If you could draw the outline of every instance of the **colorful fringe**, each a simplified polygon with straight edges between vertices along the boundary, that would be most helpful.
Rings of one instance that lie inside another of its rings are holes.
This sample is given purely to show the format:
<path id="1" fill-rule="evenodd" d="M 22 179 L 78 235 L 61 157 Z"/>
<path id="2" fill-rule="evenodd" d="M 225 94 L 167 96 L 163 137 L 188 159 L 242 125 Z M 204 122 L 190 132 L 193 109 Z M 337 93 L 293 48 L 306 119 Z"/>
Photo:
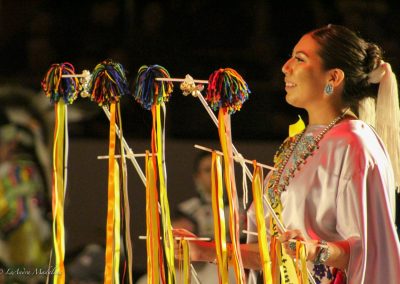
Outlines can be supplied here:
<path id="1" fill-rule="evenodd" d="M 221 108 L 225 109 L 229 114 L 231 114 L 241 109 L 242 105 L 248 98 L 251 92 L 248 87 L 247 84 L 239 74 L 233 69 L 229 68 L 216 70 L 212 73 L 209 78 L 209 84 L 208 84 L 206 100 L 214 110 Z"/>
<path id="2" fill-rule="evenodd" d="M 154 79 L 159 78 L 170 78 L 168 71 L 164 67 L 157 65 L 148 66 L 144 65 L 139 68 L 138 74 L 135 83 L 135 91 L 133 95 L 136 101 L 144 108 L 151 111 L 152 106 L 161 104 L 163 102 L 167 102 L 173 90 L 173 85 L 171 82 L 157 81 Z"/>

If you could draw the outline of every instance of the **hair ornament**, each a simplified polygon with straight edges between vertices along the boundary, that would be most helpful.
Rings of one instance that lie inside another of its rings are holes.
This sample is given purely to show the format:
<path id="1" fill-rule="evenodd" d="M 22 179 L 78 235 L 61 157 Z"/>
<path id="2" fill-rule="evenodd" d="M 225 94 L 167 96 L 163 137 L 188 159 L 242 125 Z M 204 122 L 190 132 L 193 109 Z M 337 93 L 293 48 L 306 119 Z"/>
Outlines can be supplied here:
<path id="1" fill-rule="evenodd" d="M 88 82 L 87 89 L 90 96 L 91 100 L 96 102 L 101 106 L 110 104 L 112 102 L 118 102 L 121 95 L 129 94 L 129 90 L 128 85 L 126 78 L 124 69 L 122 65 L 111 60 L 108 59 L 96 65 L 93 71 L 90 81 Z"/>
<path id="2" fill-rule="evenodd" d="M 153 104 L 159 104 L 163 102 L 167 102 L 173 90 L 173 83 L 169 81 L 160 81 L 155 78 L 170 78 L 169 72 L 163 67 L 159 65 L 154 65 L 148 66 L 144 65 L 139 68 L 137 77 L 135 81 L 135 90 L 133 95 L 136 101 L 141 104 L 144 109 L 150 110 Z"/>
<path id="3" fill-rule="evenodd" d="M 215 71 L 210 75 L 209 80 L 206 99 L 210 104 L 211 107 L 215 110 L 218 108 L 223 108 L 227 109 L 228 113 L 231 114 L 241 109 L 242 105 L 248 98 L 251 92 L 249 89 L 247 84 L 239 74 L 233 69 L 229 68 L 221 69 Z"/>
<path id="4" fill-rule="evenodd" d="M 380 83 L 386 72 L 386 70 L 385 66 L 387 63 L 382 60 L 380 65 L 368 74 L 368 82 L 371 84 L 376 84 Z"/>
<path id="5" fill-rule="evenodd" d="M 80 90 L 79 80 L 75 77 L 73 77 L 75 74 L 75 69 L 72 64 L 66 62 L 59 64 L 53 64 L 47 72 L 44 78 L 41 83 L 41 86 L 47 97 L 49 97 L 52 103 L 56 103 L 62 98 L 66 104 L 72 104 L 77 97 Z M 66 75 L 70 75 L 72 77 L 63 77 Z"/>

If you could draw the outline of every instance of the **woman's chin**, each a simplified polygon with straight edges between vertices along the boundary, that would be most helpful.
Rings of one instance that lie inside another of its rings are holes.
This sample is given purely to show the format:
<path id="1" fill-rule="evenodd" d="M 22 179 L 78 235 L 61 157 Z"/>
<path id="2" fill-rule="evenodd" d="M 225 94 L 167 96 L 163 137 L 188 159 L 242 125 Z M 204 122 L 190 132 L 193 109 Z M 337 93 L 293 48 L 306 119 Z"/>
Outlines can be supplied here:
<path id="1" fill-rule="evenodd" d="M 286 94 L 285 99 L 288 104 L 295 107 L 299 107 L 296 105 L 296 101 L 290 94 Z"/>
<path id="2" fill-rule="evenodd" d="M 305 106 L 304 101 L 298 99 L 298 96 L 296 100 L 296 96 L 292 94 L 286 94 L 285 99 L 288 104 L 296 108 L 305 108 Z"/>

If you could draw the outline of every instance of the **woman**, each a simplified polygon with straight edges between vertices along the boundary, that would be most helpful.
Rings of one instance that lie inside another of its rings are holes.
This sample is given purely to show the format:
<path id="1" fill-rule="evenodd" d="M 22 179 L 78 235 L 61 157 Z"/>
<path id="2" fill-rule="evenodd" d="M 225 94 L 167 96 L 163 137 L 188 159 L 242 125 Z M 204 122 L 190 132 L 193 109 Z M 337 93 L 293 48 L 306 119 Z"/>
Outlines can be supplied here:
<path id="1" fill-rule="evenodd" d="M 304 131 L 284 141 L 275 158 L 276 171 L 268 177 L 266 192 L 272 205 L 281 205 L 281 219 L 287 229 L 285 233 L 276 232 L 287 253 L 294 258 L 295 250 L 293 239 L 304 241 L 306 245 L 308 269 L 317 283 L 398 283 L 398 272 L 400 268 L 400 247 L 394 224 L 394 202 L 395 178 L 390 159 L 383 142 L 372 127 L 357 118 L 352 111 L 357 112 L 357 108 L 366 97 L 375 96 L 371 82 L 385 81 L 386 86 L 394 78 L 389 65 L 382 61 L 380 48 L 374 44 L 368 43 L 343 26 L 330 25 L 304 35 L 294 48 L 292 56 L 282 67 L 285 78 L 286 101 L 293 106 L 305 109 L 308 115 L 308 126 Z M 249 237 L 248 244 L 241 246 L 243 266 L 256 270 L 261 269 L 255 237 Z M 192 245 L 192 259 L 213 260 L 216 254 L 212 251 Z M 398 122 L 390 121 L 397 127 L 391 142 L 395 143 L 393 149 L 399 153 L 399 133 Z M 254 212 L 249 210 L 249 231 L 256 231 Z M 396 102 L 393 111 L 398 113 L 398 97 Z M 255 283 L 255 277 L 251 274 L 250 282 Z M 393 163 L 398 163 L 398 158 L 392 158 Z M 385 109 L 387 115 L 394 112 Z"/>

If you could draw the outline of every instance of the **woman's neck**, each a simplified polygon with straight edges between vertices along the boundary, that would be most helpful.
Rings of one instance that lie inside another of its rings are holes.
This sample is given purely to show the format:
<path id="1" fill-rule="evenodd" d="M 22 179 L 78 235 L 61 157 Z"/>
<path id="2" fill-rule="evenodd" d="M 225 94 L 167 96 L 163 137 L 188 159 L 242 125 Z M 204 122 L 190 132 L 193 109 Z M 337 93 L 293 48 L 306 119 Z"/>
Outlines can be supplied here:
<path id="1" fill-rule="evenodd" d="M 324 108 L 321 108 L 315 109 L 311 111 L 308 110 L 309 125 L 327 125 L 333 121 L 333 120 L 339 116 L 345 111 L 346 111 L 346 108 L 332 107 L 328 107 Z"/>

